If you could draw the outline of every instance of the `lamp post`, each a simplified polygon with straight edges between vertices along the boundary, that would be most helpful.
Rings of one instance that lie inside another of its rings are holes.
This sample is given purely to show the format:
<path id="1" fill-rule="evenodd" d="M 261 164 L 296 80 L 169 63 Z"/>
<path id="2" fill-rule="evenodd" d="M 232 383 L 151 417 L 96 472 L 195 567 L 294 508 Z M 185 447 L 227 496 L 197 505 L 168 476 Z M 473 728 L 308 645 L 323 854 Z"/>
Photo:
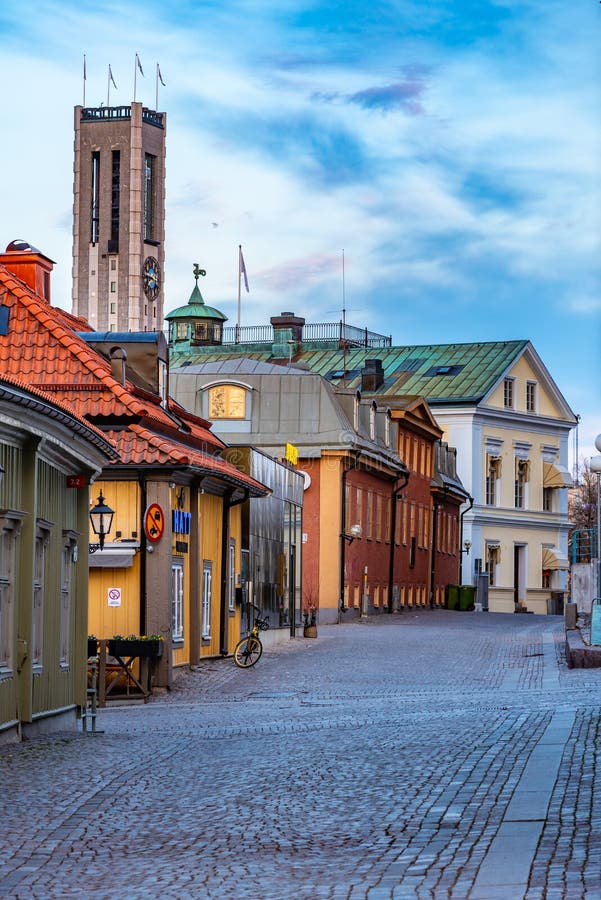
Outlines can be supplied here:
<path id="1" fill-rule="evenodd" d="M 599 599 L 601 592 L 601 495 L 601 455 L 596 455 L 591 458 L 590 463 L 590 471 L 596 475 L 597 484 L 596 495 L 596 595 L 596 599 Z M 595 441 L 595 445 L 598 450 L 601 450 L 601 434 L 599 434 Z"/>
<path id="2" fill-rule="evenodd" d="M 107 506 L 101 490 L 96 505 L 89 511 L 89 517 L 93 531 L 99 538 L 98 544 L 89 544 L 89 552 L 93 553 L 98 550 L 102 551 L 104 547 L 105 536 L 110 532 L 111 528 L 114 510 Z"/>

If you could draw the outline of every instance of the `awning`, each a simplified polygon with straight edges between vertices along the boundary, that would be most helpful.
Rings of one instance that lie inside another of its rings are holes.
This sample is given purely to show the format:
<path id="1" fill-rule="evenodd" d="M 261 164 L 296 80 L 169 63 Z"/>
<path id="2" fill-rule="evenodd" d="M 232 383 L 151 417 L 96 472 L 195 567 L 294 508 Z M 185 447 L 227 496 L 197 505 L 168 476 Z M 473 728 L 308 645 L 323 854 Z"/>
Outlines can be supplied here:
<path id="1" fill-rule="evenodd" d="M 543 462 L 543 486 L 549 488 L 561 488 L 573 486 L 573 481 L 570 473 L 567 467 L 554 463 Z"/>
<path id="2" fill-rule="evenodd" d="M 543 547 L 542 564 L 542 568 L 548 570 L 567 570 L 569 567 L 569 560 L 557 547 Z"/>
<path id="3" fill-rule="evenodd" d="M 90 568 L 95 567 L 112 568 L 131 567 L 133 564 L 133 559 L 136 552 L 139 548 L 139 544 L 132 544 L 124 545 L 111 543 L 107 543 L 102 551 L 97 549 L 94 553 L 89 553 L 88 559 Z"/>

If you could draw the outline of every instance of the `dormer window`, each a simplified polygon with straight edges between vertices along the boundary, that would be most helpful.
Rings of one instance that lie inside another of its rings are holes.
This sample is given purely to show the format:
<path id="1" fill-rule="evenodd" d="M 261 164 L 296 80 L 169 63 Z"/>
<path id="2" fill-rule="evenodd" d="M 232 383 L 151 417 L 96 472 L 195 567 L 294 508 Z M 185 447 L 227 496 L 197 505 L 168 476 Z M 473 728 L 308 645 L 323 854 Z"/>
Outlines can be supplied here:
<path id="1" fill-rule="evenodd" d="M 246 393 L 245 389 L 236 385 L 217 385 L 209 389 L 209 418 L 213 420 L 216 419 L 244 419 L 246 416 Z"/>
<path id="2" fill-rule="evenodd" d="M 514 408 L 514 378 L 504 378 L 504 408 Z"/>
<path id="3" fill-rule="evenodd" d="M 374 401 L 370 406 L 369 415 L 369 430 L 370 440 L 375 441 L 376 437 L 376 413 L 377 407 Z"/>

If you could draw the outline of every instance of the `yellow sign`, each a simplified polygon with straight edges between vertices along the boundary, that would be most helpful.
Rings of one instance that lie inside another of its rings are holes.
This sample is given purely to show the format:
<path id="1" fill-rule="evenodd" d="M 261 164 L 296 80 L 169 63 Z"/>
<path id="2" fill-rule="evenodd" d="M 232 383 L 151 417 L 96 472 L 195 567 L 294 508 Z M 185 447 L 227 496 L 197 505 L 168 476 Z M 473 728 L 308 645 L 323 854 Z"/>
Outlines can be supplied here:
<path id="1" fill-rule="evenodd" d="M 285 459 L 293 465 L 297 465 L 299 456 L 298 449 L 295 445 L 287 442 L 285 450 Z"/>

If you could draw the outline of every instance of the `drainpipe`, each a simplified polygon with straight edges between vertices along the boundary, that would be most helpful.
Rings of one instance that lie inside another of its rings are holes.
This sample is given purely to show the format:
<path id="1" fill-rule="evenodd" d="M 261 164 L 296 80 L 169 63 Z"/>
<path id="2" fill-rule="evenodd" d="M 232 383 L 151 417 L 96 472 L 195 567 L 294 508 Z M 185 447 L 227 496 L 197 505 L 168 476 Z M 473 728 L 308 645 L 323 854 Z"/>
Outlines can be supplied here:
<path id="1" fill-rule="evenodd" d="M 463 550 L 463 518 L 466 513 L 472 509 L 474 501 L 474 497 L 468 496 L 469 505 L 460 515 L 460 524 L 459 547 L 459 573 L 460 579 L 462 582 Z"/>
<path id="2" fill-rule="evenodd" d="M 146 565 L 147 567 L 147 541 L 143 518 L 147 507 L 147 493 L 146 476 L 144 472 L 140 471 L 138 475 L 138 480 L 140 487 L 141 494 L 140 501 L 141 510 L 140 523 L 140 608 L 140 634 L 146 634 L 146 610 L 147 598 L 146 594 L 147 580 Z"/>
<path id="3" fill-rule="evenodd" d="M 228 628 L 229 612 L 228 597 L 229 575 L 229 549 L 230 527 L 230 513 L 232 508 L 246 501 L 249 496 L 248 489 L 244 489 L 243 496 L 235 501 L 231 499 L 233 491 L 230 489 L 224 497 L 222 512 L 222 552 L 220 604 L 220 655 L 224 657 L 229 654 L 228 641 Z"/>
<path id="4" fill-rule="evenodd" d="M 337 624 L 341 623 L 341 616 L 346 610 L 344 603 L 345 554 L 346 548 L 345 530 L 346 516 L 346 477 L 348 472 L 357 468 L 361 454 L 361 450 L 355 450 L 354 453 L 355 458 L 353 464 L 346 467 L 342 473 L 341 521 L 340 538 L 340 573 L 339 577 L 340 593 Z"/>
<path id="5" fill-rule="evenodd" d="M 393 598 L 395 542 L 396 528 L 397 498 L 400 493 L 407 485 L 411 474 L 408 472 L 401 477 L 405 480 L 394 488 L 392 493 L 391 524 L 391 538 L 389 562 L 388 607 L 387 611 L 390 615 L 393 611 Z"/>

